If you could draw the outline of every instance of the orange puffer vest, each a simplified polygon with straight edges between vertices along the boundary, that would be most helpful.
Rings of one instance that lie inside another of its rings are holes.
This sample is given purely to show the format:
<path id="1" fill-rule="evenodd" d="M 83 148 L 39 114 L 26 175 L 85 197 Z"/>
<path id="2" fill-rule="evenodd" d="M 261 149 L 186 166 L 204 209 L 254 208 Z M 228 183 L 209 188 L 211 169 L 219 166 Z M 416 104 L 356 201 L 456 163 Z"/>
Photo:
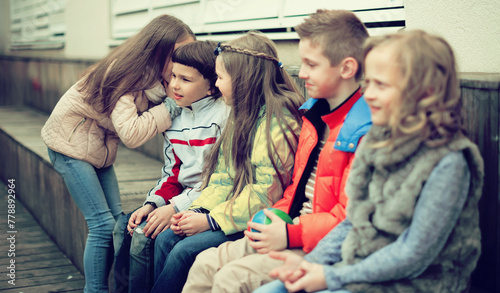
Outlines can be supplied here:
<path id="1" fill-rule="evenodd" d="M 284 192 L 284 197 L 273 206 L 286 212 L 293 218 L 299 216 L 303 203 L 307 200 L 304 190 L 316 157 L 311 155 L 317 150 L 318 132 L 322 133 L 325 123 L 330 129 L 330 133 L 325 145 L 319 155 L 314 190 L 313 213 L 300 216 L 300 223 L 295 225 L 287 224 L 289 248 L 295 248 L 302 247 L 305 252 L 310 252 L 327 233 L 345 218 L 346 214 L 345 209 L 347 202 L 347 197 L 344 190 L 351 164 L 354 158 L 354 153 L 361 137 L 368 131 L 371 125 L 371 117 L 369 108 L 359 90 L 333 111 L 329 112 L 328 103 L 324 100 L 309 99 L 302 107 L 310 110 L 304 116 L 294 167 L 293 182 Z"/>

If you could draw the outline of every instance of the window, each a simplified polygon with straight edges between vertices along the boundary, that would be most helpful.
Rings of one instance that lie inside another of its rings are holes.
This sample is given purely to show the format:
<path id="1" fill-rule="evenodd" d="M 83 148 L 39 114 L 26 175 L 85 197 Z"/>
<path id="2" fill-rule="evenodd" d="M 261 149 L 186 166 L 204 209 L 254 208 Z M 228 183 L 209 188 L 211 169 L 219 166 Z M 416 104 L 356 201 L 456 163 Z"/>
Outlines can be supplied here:
<path id="1" fill-rule="evenodd" d="M 64 21 L 64 11 L 67 0 L 10 0 L 11 36 L 11 50 L 36 49 L 56 49 L 63 48 L 65 43 L 65 33 L 66 27 Z"/>
<path id="2" fill-rule="evenodd" d="M 199 39 L 229 40 L 234 38 L 236 34 L 241 34 L 249 30 L 260 30 L 273 40 L 298 39 L 298 35 L 294 32 L 293 27 L 302 22 L 304 18 L 320 8 L 329 9 L 344 9 L 352 11 L 365 23 L 371 35 L 378 35 L 397 31 L 405 26 L 404 0 L 306 0 L 200 0 L 196 1 L 190 0 L 112 0 L 112 35 L 114 45 L 118 44 L 135 33 L 153 18 L 161 14 L 170 14 L 179 18 L 189 25 Z"/>

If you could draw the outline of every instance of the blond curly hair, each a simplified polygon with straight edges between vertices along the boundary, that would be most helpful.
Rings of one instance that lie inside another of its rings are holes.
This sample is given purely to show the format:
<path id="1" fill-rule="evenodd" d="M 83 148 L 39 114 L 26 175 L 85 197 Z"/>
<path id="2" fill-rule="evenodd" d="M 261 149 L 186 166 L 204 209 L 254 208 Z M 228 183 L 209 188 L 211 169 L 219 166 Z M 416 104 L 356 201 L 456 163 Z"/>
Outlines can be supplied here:
<path id="1" fill-rule="evenodd" d="M 369 38 L 364 44 L 364 58 L 373 48 L 390 45 L 393 49 L 394 58 L 399 66 L 403 77 L 400 109 L 394 113 L 390 120 L 391 135 L 389 139 L 381 145 L 390 145 L 394 147 L 403 142 L 418 136 L 427 146 L 436 146 L 446 144 L 462 127 L 462 119 L 460 114 L 461 106 L 461 100 L 455 60 L 453 50 L 446 40 L 439 36 L 433 35 L 420 30 L 404 31 L 393 34 Z"/>

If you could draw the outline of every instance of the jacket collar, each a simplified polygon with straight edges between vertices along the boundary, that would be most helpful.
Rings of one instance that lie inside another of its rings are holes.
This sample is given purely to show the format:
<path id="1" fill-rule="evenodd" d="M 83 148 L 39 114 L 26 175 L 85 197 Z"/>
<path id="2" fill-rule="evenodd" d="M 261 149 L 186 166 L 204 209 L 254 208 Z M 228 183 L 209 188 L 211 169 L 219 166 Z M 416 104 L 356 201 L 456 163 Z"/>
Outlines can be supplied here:
<path id="1" fill-rule="evenodd" d="M 327 124 L 334 124 L 339 122 L 338 119 L 344 119 L 342 127 L 337 137 L 334 148 L 341 151 L 348 152 L 355 152 L 361 137 L 367 133 L 371 126 L 371 114 L 368 106 L 361 94 L 361 89 L 359 88 L 347 99 L 343 103 L 333 110 L 329 112 L 329 106 L 327 101 L 323 99 L 317 99 L 311 98 L 306 101 L 299 109 L 309 109 L 304 115 L 319 131 L 318 127 L 322 121 Z"/>
<path id="2" fill-rule="evenodd" d="M 355 152 L 358 145 L 361 137 L 365 135 L 371 127 L 372 124 L 371 119 L 371 113 L 369 108 L 363 96 L 361 96 L 353 105 L 350 110 L 347 114 L 343 125 L 340 131 L 335 144 L 334 148 L 341 151 L 350 152 Z"/>
<path id="3" fill-rule="evenodd" d="M 189 112 L 196 112 L 200 111 L 204 108 L 214 103 L 219 99 L 212 97 L 214 96 L 207 96 L 191 104 L 191 107 L 182 107 L 183 109 Z"/>

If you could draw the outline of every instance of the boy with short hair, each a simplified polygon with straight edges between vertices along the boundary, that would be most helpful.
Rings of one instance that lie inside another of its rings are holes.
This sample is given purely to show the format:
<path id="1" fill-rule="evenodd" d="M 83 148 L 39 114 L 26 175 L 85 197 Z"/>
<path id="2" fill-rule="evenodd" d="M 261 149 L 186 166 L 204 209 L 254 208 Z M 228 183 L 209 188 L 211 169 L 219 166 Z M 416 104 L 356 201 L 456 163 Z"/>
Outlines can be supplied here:
<path id="1" fill-rule="evenodd" d="M 305 114 L 294 166 L 293 183 L 285 190 L 283 198 L 272 207 L 286 211 L 294 220 L 294 224 L 287 224 L 272 212 L 263 211 L 272 221 L 270 225 L 265 225 L 249 222 L 247 226 L 261 232 L 244 231 L 247 237 L 233 242 L 227 242 L 216 248 L 212 248 L 200 253 L 191 269 L 183 292 L 250 292 L 272 280 L 267 273 L 282 262 L 270 258 L 267 253 L 273 250 L 293 249 L 303 254 L 310 252 L 326 234 L 345 218 L 347 198 L 344 192 L 344 187 L 351 164 L 354 158 L 354 152 L 361 137 L 367 132 L 371 125 L 369 108 L 361 95 L 360 81 L 362 74 L 362 46 L 368 35 L 366 29 L 359 19 L 351 12 L 339 10 L 319 10 L 295 28 L 300 38 L 299 51 L 302 62 L 299 77 L 305 80 L 306 87 L 311 98 L 301 107 L 308 110 Z"/>
<path id="2" fill-rule="evenodd" d="M 115 292 L 149 292 L 153 286 L 154 278 L 153 262 L 154 240 L 158 234 L 169 228 L 173 214 L 187 209 L 200 194 L 201 176 L 205 157 L 220 136 L 225 125 L 230 109 L 221 98 L 221 93 L 215 85 L 217 78 L 215 71 L 215 57 L 213 53 L 216 43 L 209 41 L 196 41 L 177 48 L 172 55 L 172 76 L 168 87 L 170 91 L 169 95 L 182 110 L 179 116 L 173 119 L 171 127 L 164 132 L 164 154 L 165 164 L 162 170 L 162 177 L 149 192 L 143 206 L 118 220 L 113 233 L 115 252 Z"/>

